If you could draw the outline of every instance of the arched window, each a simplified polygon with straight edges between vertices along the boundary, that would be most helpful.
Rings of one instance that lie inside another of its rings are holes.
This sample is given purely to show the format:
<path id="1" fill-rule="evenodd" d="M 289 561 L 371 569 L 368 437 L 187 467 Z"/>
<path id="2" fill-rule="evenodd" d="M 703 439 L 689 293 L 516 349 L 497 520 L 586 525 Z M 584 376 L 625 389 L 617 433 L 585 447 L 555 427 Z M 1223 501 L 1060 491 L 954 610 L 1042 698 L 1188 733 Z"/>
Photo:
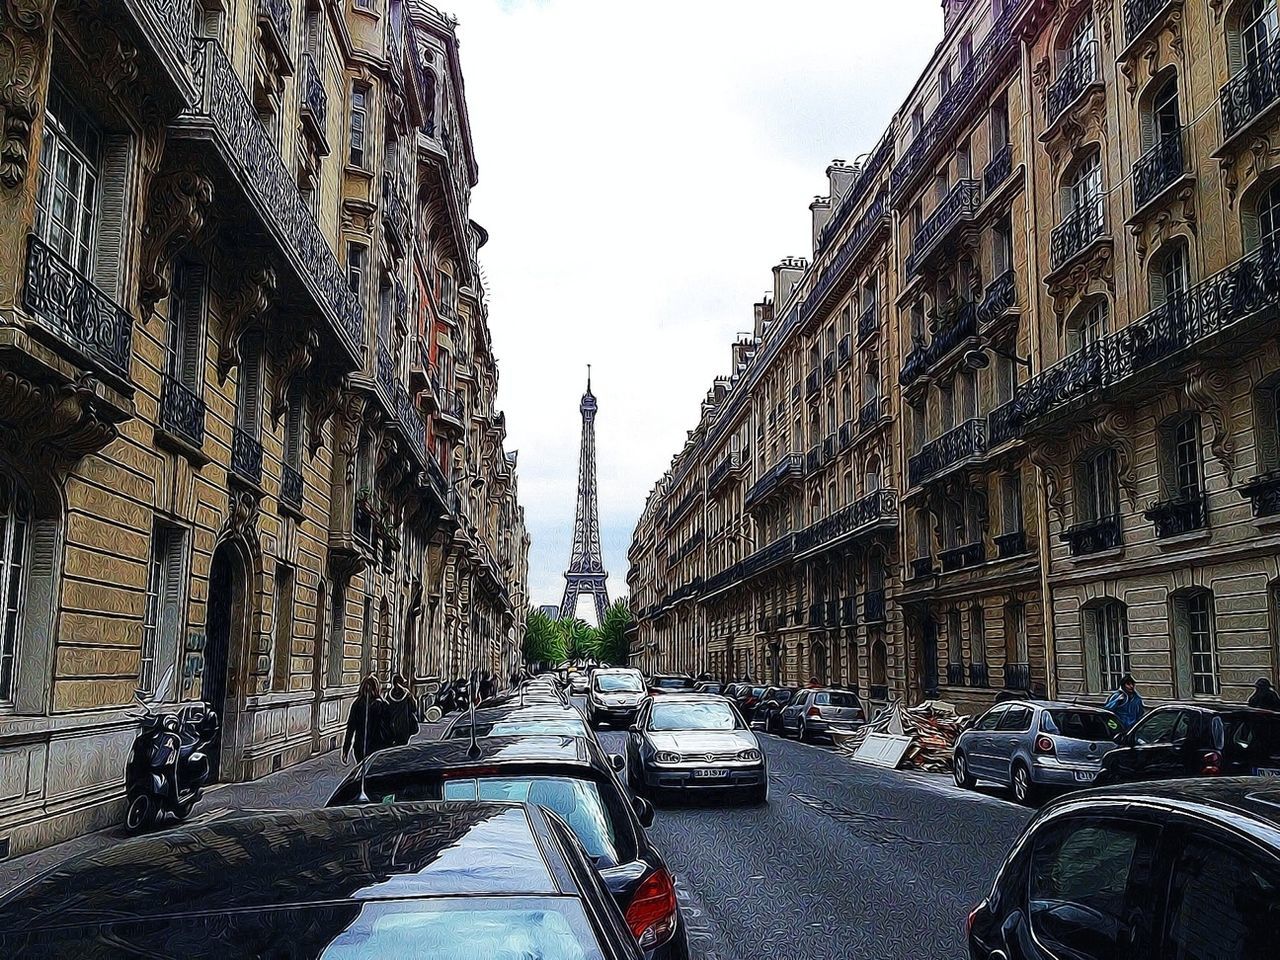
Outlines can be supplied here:
<path id="1" fill-rule="evenodd" d="M 1183 698 L 1197 696 L 1216 697 L 1220 690 L 1216 636 L 1214 599 L 1210 590 L 1196 589 L 1173 595 L 1173 631 L 1174 643 L 1173 670 L 1176 686 L 1176 696 Z"/>
<path id="2" fill-rule="evenodd" d="M 1109 331 L 1109 303 L 1104 297 L 1096 297 L 1081 305 L 1069 319 L 1066 327 L 1068 352 L 1073 353 L 1092 346 L 1106 336 Z"/>
<path id="3" fill-rule="evenodd" d="M 1185 242 L 1178 240 L 1166 245 L 1152 261 L 1149 277 L 1151 304 L 1153 308 L 1157 308 L 1171 301 L 1176 302 L 1184 296 L 1190 285 L 1188 250 Z"/>
<path id="4" fill-rule="evenodd" d="M 1177 74 L 1173 72 L 1160 82 L 1142 113 L 1142 131 L 1143 150 L 1148 149 L 1168 137 L 1180 135 L 1181 129 L 1179 96 Z"/>
<path id="5" fill-rule="evenodd" d="M 1252 222 L 1246 222 L 1246 241 L 1250 249 L 1265 248 L 1275 248 L 1280 240 L 1280 180 L 1277 180 L 1261 193 L 1254 204 Z"/>
<path id="6" fill-rule="evenodd" d="M 1086 12 L 1076 23 L 1068 35 L 1060 53 L 1062 66 L 1069 64 L 1091 53 L 1096 39 L 1095 25 L 1091 13 Z"/>
<path id="7" fill-rule="evenodd" d="M 869 495 L 880 490 L 882 483 L 882 471 L 880 458 L 873 454 L 866 462 L 864 478 L 864 493 Z"/>
<path id="8" fill-rule="evenodd" d="M 28 533 L 31 523 L 31 502 L 23 491 L 5 475 L 0 472 L 0 707 L 13 706 L 17 684 L 18 648 L 22 625 L 28 558 Z"/>
<path id="9" fill-rule="evenodd" d="M 1103 191 L 1100 152 L 1095 148 L 1078 161 L 1065 179 L 1062 197 L 1064 218 L 1096 216 L 1099 224 L 1101 224 Z"/>
<path id="10" fill-rule="evenodd" d="M 886 694 L 880 691 L 875 691 L 875 687 L 882 689 L 887 686 L 887 648 L 883 639 L 876 639 L 873 643 L 871 648 L 870 669 L 871 685 L 873 689 L 873 697 L 879 692 L 882 699 Z"/>
<path id="11" fill-rule="evenodd" d="M 1229 66 L 1233 73 L 1245 69 L 1253 69 L 1266 63 L 1268 53 L 1276 41 L 1278 30 L 1277 5 L 1275 0 L 1251 0 L 1242 9 L 1236 22 L 1236 29 L 1229 31 Z"/>
<path id="12" fill-rule="evenodd" d="M 1094 692 L 1106 692 L 1118 688 L 1121 678 L 1130 671 L 1129 636 L 1126 605 L 1109 598 L 1085 609 L 1086 645 L 1086 665 L 1090 689 Z"/>

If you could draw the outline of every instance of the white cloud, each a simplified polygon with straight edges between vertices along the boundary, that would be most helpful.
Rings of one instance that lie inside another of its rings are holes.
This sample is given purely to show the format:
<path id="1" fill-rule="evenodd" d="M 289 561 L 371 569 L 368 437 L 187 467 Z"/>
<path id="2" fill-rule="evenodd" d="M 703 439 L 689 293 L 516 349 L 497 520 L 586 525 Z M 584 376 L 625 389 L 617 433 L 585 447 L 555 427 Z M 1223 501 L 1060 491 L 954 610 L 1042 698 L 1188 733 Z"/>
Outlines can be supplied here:
<path id="1" fill-rule="evenodd" d="M 481 176 L 472 211 L 493 237 L 481 255 L 490 286 L 490 315 L 512 448 L 520 449 L 521 493 L 532 535 L 531 594 L 535 602 L 558 602 L 571 541 L 580 425 L 577 409 L 589 362 L 600 403 L 598 438 L 600 512 L 612 596 L 625 592 L 626 548 L 645 496 L 697 420 L 700 401 L 715 376 L 727 371 L 732 336 L 751 326 L 751 305 L 770 285 L 769 268 L 782 256 L 810 253 L 808 201 L 825 190 L 824 167 L 835 156 L 850 159 L 873 145 L 941 36 L 938 0 L 793 0 L 785 4 L 737 0 L 544 0 L 445 0 L 460 21 L 461 56 Z"/>

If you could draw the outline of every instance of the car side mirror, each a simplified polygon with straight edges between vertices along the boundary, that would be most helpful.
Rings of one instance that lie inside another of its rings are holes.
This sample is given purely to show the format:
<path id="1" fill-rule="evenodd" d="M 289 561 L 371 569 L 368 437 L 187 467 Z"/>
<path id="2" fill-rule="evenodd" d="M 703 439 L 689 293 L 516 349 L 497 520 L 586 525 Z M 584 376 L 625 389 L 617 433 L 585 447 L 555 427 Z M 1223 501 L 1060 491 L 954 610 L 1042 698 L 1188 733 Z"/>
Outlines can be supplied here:
<path id="1" fill-rule="evenodd" d="M 609 762 L 612 769 L 616 772 L 620 772 L 624 770 L 625 764 L 624 758 L 618 754 L 609 754 Z"/>
<path id="2" fill-rule="evenodd" d="M 651 803 L 647 800 L 641 797 L 635 797 L 633 800 L 633 808 L 642 827 L 649 828 L 653 824 L 655 817 L 655 812 Z"/>

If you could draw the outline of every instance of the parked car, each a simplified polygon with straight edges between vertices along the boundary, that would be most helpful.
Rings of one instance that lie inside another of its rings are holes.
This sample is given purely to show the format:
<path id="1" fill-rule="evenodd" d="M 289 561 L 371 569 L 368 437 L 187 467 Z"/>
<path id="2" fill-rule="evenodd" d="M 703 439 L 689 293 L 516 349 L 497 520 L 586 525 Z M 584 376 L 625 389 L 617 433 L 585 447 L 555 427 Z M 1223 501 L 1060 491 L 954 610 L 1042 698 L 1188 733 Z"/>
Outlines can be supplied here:
<path id="1" fill-rule="evenodd" d="M 1126 782 L 1207 776 L 1230 776 L 1247 775 L 1280 776 L 1280 712 L 1223 703 L 1198 702 L 1170 704 L 1154 709 L 1121 737 L 1119 747 L 1106 755 L 1097 779 L 1099 785 Z"/>
<path id="2" fill-rule="evenodd" d="M 469 743 L 458 740 L 414 743 L 374 753 L 347 776 L 327 802 L 332 807 L 361 803 L 381 804 L 425 800 L 500 800 L 531 803 L 546 807 L 566 822 L 591 857 L 646 952 L 646 957 L 682 960 L 687 957 L 686 933 L 674 892 L 674 878 L 656 847 L 649 840 L 644 830 L 653 822 L 654 810 L 645 799 L 629 796 L 615 773 L 623 767 L 622 756 L 607 756 L 594 740 L 553 736 L 483 739 L 478 755 L 471 752 Z"/>
<path id="3" fill-rule="evenodd" d="M 586 673 L 578 671 L 571 671 L 568 676 L 568 687 L 570 694 L 576 696 L 586 694 L 588 686 L 588 677 Z"/>
<path id="4" fill-rule="evenodd" d="M 476 737 L 507 736 L 556 735 L 596 739 L 594 735 L 577 709 L 556 705 L 518 706 L 510 704 L 496 707 L 477 709 L 475 716 Z M 466 710 L 452 720 L 444 732 L 443 739 L 470 739 L 472 723 L 470 712 Z"/>
<path id="5" fill-rule="evenodd" d="M 686 675 L 654 675 L 649 678 L 648 685 L 648 691 L 652 695 L 692 691 L 694 686 L 693 678 Z"/>
<path id="6" fill-rule="evenodd" d="M 858 695 L 852 691 L 830 688 L 806 688 L 799 690 L 780 711 L 778 724 L 782 737 L 794 733 L 801 742 L 819 736 L 829 736 L 832 727 L 852 729 L 866 721 Z"/>
<path id="7" fill-rule="evenodd" d="M 587 698 L 587 719 L 591 726 L 595 727 L 607 722 L 613 724 L 628 724 L 633 720 L 640 705 L 646 695 L 644 680 L 639 671 L 627 668 L 599 669 L 593 672 Z"/>
<path id="8" fill-rule="evenodd" d="M 1002 865 L 991 891 L 967 918 L 971 960 L 1098 960 L 1102 958 L 1160 958 L 1164 960 L 1263 960 L 1274 956 L 1280 937 L 1280 785 L 1260 778 L 1215 778 L 1093 789 L 1066 796 L 1039 811 Z"/>
<path id="9" fill-rule="evenodd" d="M 1103 709 L 1062 702 L 1017 700 L 1000 703 L 984 713 L 974 726 L 958 736 L 953 755 L 953 775 L 957 785 L 971 789 L 979 779 L 992 781 L 1009 788 L 1019 803 L 1030 804 L 1044 788 L 1067 789 L 1091 785 L 1099 775 L 1105 755 L 1115 749 L 1120 727 L 1115 715 Z"/>
<path id="10" fill-rule="evenodd" d="M 752 720 L 755 710 L 768 687 L 761 685 L 744 685 L 738 692 L 734 700 L 739 709 L 748 722 Z"/>
<path id="11" fill-rule="evenodd" d="M 629 785 L 637 792 L 656 793 L 673 790 L 736 790 L 753 803 L 767 803 L 768 781 L 766 761 L 759 742 L 736 707 L 723 697 L 701 694 L 674 694 L 646 701 L 627 737 L 627 769 Z"/>
<path id="12" fill-rule="evenodd" d="M 780 720 L 782 710 L 794 697 L 799 692 L 799 688 L 789 687 L 767 687 L 751 715 L 751 722 L 753 726 L 760 726 L 766 733 L 781 733 Z"/>
<path id="13" fill-rule="evenodd" d="M 509 956 L 516 943 L 530 956 L 638 960 L 643 952 L 570 830 L 556 817 L 531 806 L 481 803 L 414 804 L 301 812 L 285 811 L 229 817 L 124 842 L 72 859 L 0 899 L 0 956 L 12 960 L 76 957 L 181 957 L 196 960 L 256 960 L 264 957 L 319 958 L 414 955 L 446 960 Z"/>
<path id="14" fill-rule="evenodd" d="M 705 693 L 715 695 L 724 695 L 725 685 L 718 681 L 698 681 L 694 687 L 694 692 Z"/>

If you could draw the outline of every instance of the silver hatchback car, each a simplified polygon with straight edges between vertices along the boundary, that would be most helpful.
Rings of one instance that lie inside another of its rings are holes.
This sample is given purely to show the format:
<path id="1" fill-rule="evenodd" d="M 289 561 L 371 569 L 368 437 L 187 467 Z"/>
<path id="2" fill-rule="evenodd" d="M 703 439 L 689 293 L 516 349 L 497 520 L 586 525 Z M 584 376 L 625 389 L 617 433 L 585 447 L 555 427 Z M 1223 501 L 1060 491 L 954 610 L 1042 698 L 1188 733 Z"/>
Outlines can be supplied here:
<path id="1" fill-rule="evenodd" d="M 1114 738 L 1120 731 L 1119 722 L 1110 711 L 1069 703 L 1031 700 L 1001 702 L 985 713 L 974 726 L 960 735 L 954 748 L 953 769 L 956 785 L 971 789 L 979 779 L 997 782 L 1010 788 L 1018 803 L 1031 804 L 1039 792 L 1049 788 L 1065 789 L 1089 786 L 1098 776 L 1103 756 L 1118 746 Z"/>

